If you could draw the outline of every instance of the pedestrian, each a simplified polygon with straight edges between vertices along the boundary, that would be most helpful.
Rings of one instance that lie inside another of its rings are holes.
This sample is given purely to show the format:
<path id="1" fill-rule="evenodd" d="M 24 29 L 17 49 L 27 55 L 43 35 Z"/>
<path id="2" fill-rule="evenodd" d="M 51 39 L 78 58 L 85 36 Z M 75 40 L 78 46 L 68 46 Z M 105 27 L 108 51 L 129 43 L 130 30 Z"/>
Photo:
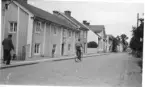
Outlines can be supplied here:
<path id="1" fill-rule="evenodd" d="M 5 38 L 2 42 L 4 52 L 3 50 L 4 55 L 3 57 L 3 61 L 4 65 L 6 61 L 6 65 L 9 65 L 11 60 L 11 53 L 10 53 L 12 49 L 14 52 L 14 47 L 12 41 L 11 37 L 12 39 L 12 35 L 11 34 L 7 36 L 9 37 L 7 38 Z"/>
<path id="2" fill-rule="evenodd" d="M 83 47 L 80 40 L 79 38 L 75 45 L 76 50 L 76 54 L 77 58 L 75 60 L 76 62 L 78 58 L 81 62 L 82 51 L 81 48 L 83 49 Z"/>
<path id="3" fill-rule="evenodd" d="M 54 57 L 55 49 L 55 47 L 57 46 L 53 45 L 52 52 L 52 59 Z"/>

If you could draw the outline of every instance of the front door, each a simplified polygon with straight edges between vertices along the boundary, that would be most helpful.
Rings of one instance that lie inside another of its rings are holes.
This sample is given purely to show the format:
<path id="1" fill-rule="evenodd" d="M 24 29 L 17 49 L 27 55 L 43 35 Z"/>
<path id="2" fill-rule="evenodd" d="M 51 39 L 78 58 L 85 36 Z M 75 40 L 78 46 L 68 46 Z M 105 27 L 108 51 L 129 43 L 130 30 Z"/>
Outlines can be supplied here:
<path id="1" fill-rule="evenodd" d="M 64 54 L 64 42 L 62 45 L 61 55 L 63 56 Z"/>
<path id="2" fill-rule="evenodd" d="M 85 54 L 86 45 L 85 47 L 86 43 L 84 43 L 84 52 Z"/>

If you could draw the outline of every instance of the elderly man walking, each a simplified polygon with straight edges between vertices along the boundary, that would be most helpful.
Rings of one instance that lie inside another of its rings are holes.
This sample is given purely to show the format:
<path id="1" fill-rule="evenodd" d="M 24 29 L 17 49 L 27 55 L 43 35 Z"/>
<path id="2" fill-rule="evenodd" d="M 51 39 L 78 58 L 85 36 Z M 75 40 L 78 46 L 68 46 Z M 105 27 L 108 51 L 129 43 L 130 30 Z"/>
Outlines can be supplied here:
<path id="1" fill-rule="evenodd" d="M 2 42 L 3 48 L 4 52 L 3 50 L 4 56 L 3 64 L 4 63 L 6 62 L 6 65 L 9 65 L 10 63 L 11 57 L 11 53 L 10 55 L 11 50 L 14 50 L 14 46 L 13 45 L 11 37 L 12 39 L 12 35 L 8 35 L 8 38 L 5 38 Z"/>

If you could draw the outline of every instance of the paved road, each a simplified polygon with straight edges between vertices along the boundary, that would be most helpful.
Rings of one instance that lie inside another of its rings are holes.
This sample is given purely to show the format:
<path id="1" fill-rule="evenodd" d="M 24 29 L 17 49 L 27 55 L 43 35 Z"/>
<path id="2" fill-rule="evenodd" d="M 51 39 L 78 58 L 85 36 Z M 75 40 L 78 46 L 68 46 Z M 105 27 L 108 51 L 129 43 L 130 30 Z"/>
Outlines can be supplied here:
<path id="1" fill-rule="evenodd" d="M 82 62 L 77 63 L 73 60 L 69 60 L 53 62 L 44 62 L 39 64 L 24 66 L 19 67 L 11 68 L 0 70 L 1 74 L 0 79 L 0 83 L 3 84 L 11 84 L 16 85 L 14 84 L 23 85 L 54 85 L 76 86 L 88 86 L 107 87 L 141 87 L 141 76 L 138 75 L 138 73 L 134 74 L 133 75 L 130 71 L 131 70 L 130 67 L 132 63 L 135 67 L 131 67 L 132 68 L 136 68 L 133 70 L 137 70 L 135 69 L 138 68 L 136 65 L 131 62 L 130 63 L 130 58 L 127 54 L 123 53 L 118 53 L 116 54 L 112 54 L 108 55 L 85 58 L 84 58 Z"/>

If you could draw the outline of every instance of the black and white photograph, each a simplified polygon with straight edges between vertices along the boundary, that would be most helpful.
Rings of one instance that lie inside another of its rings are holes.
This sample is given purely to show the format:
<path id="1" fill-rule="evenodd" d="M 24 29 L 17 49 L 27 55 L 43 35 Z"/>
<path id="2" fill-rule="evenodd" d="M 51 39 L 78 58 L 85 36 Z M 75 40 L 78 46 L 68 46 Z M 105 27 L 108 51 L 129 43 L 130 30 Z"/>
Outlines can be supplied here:
<path id="1" fill-rule="evenodd" d="M 104 0 L 96 1 L 82 0 L 76 1 L 46 0 L 1 0 L 1 47 L 0 68 L 0 86 L 4 87 L 13 85 L 30 86 L 65 86 L 92 87 L 143 87 L 143 71 L 144 73 L 143 64 L 143 53 L 144 48 L 143 44 L 144 38 L 144 2 L 135 2 L 134 0 L 104 1 Z"/>

